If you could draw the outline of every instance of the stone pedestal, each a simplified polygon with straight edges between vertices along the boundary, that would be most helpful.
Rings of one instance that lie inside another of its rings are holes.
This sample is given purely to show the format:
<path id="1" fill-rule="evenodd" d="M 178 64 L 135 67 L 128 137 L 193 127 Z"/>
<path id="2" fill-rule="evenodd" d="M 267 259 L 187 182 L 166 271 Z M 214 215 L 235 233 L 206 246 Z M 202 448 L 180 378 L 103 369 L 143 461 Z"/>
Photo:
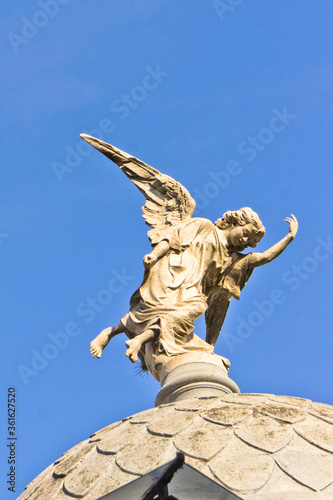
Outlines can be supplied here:
<path id="1" fill-rule="evenodd" d="M 155 406 L 171 402 L 188 399 L 202 397 L 214 397 L 232 393 L 239 393 L 240 391 L 237 385 L 228 375 L 228 365 L 227 360 L 215 354 L 203 353 L 197 352 L 171 357 L 169 362 L 164 365 L 160 374 L 161 388 L 157 395 L 155 402 Z"/>

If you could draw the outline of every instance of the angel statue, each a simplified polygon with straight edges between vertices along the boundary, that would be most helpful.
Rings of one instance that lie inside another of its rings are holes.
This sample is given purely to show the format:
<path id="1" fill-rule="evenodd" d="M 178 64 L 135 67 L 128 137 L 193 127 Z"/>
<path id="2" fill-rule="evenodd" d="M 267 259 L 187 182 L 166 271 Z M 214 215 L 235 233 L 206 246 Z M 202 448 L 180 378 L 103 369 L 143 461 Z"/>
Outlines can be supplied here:
<path id="1" fill-rule="evenodd" d="M 136 158 L 98 139 L 82 133 L 81 137 L 118 165 L 144 196 L 146 200 L 143 210 L 145 222 L 152 228 L 147 232 L 153 249 L 143 260 L 145 270 L 142 284 L 130 299 L 130 311 L 114 326 L 104 329 L 91 343 L 91 355 L 100 359 L 103 350 L 112 338 L 122 332 L 128 336 L 126 356 L 133 362 L 140 358 L 143 369 L 147 369 L 156 377 L 155 367 L 159 356 L 173 356 L 195 351 L 212 353 L 221 329 L 232 297 L 238 299 L 254 268 L 270 262 L 280 255 L 294 238 L 297 232 L 298 224 L 294 215 L 285 219 L 289 224 L 289 233 L 280 241 L 262 253 L 253 252 L 245 254 L 241 253 L 248 247 L 254 248 L 264 235 L 265 229 L 257 214 L 248 207 L 235 211 L 228 211 L 214 223 L 204 218 L 192 218 L 195 202 L 186 189 L 178 182 Z M 194 333 L 194 321 L 205 313 L 206 343 Z"/>

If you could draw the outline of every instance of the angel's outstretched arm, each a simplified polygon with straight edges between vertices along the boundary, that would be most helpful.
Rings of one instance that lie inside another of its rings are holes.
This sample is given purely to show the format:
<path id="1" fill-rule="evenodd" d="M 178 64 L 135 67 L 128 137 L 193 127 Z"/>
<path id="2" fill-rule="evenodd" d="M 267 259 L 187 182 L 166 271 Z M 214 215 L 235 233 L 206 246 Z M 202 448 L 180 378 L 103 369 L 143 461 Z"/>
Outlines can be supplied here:
<path id="1" fill-rule="evenodd" d="M 289 223 L 289 234 L 276 244 L 264 252 L 262 253 L 252 253 L 249 257 L 248 263 L 250 267 L 257 267 L 265 264 L 270 262 L 280 255 L 291 242 L 295 237 L 297 232 L 298 226 L 297 218 L 293 215 L 291 215 L 291 218 L 288 217 L 284 220 Z"/>

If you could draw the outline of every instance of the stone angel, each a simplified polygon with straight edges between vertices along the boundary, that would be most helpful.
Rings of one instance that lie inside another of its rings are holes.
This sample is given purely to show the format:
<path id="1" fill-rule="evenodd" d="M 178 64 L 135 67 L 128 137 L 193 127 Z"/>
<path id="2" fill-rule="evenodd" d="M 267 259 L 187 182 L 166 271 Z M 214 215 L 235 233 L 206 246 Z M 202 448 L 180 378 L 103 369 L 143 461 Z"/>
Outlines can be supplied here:
<path id="1" fill-rule="evenodd" d="M 153 250 L 142 259 L 145 270 L 142 284 L 131 297 L 129 312 L 114 326 L 104 329 L 91 343 L 91 355 L 100 359 L 103 350 L 112 338 L 122 332 L 128 336 L 126 356 L 133 362 L 140 358 L 143 369 L 148 369 L 155 377 L 154 368 L 160 356 L 173 356 L 195 351 L 212 353 L 224 321 L 232 297 L 238 299 L 254 268 L 270 262 L 281 254 L 295 237 L 299 225 L 294 215 L 285 219 L 289 224 L 289 233 L 280 241 L 262 253 L 241 253 L 248 247 L 254 248 L 264 235 L 265 229 L 257 214 L 248 207 L 226 213 L 214 223 L 204 218 L 192 218 L 196 204 L 187 190 L 178 182 L 136 158 L 98 139 L 84 134 L 80 136 L 114 162 L 136 186 L 146 199 L 143 209 L 145 222 L 152 228 L 147 232 Z M 206 324 L 206 343 L 194 333 L 194 321 L 205 313 Z"/>

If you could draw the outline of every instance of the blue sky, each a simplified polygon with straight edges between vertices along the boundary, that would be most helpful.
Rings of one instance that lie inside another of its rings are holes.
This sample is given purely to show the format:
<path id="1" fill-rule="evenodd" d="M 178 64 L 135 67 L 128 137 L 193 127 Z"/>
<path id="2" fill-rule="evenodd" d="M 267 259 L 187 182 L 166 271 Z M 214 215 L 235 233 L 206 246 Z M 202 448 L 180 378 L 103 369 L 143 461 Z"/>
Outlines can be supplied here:
<path id="1" fill-rule="evenodd" d="M 100 360 L 90 358 L 89 343 L 103 328 L 117 322 L 128 310 L 129 297 L 142 281 L 142 258 L 149 250 L 147 227 L 141 218 L 142 196 L 115 165 L 79 138 L 80 132 L 91 133 L 134 155 L 183 183 L 198 201 L 195 215 L 215 220 L 226 211 L 249 206 L 259 213 L 267 231 L 257 250 L 262 252 L 289 232 L 284 218 L 294 212 L 299 221 L 299 234 L 282 256 L 269 265 L 255 270 L 239 301 L 232 304 L 215 351 L 231 360 L 230 375 L 244 392 L 286 394 L 333 404 L 331 290 L 333 258 L 332 203 L 332 5 L 328 0 L 233 2 L 109 1 L 43 0 L 39 2 L 11 2 L 1 16 L 1 89 L 3 117 L 0 123 L 2 147 L 0 232 L 2 357 L 1 370 L 1 498 L 15 498 L 32 479 L 68 449 L 110 423 L 153 406 L 159 384 L 150 376 L 142 379 L 125 356 L 124 336 L 113 339 Z M 17 495 L 7 491 L 7 388 L 17 389 Z M 200 319 L 195 332 L 204 336 L 204 322 Z"/>

